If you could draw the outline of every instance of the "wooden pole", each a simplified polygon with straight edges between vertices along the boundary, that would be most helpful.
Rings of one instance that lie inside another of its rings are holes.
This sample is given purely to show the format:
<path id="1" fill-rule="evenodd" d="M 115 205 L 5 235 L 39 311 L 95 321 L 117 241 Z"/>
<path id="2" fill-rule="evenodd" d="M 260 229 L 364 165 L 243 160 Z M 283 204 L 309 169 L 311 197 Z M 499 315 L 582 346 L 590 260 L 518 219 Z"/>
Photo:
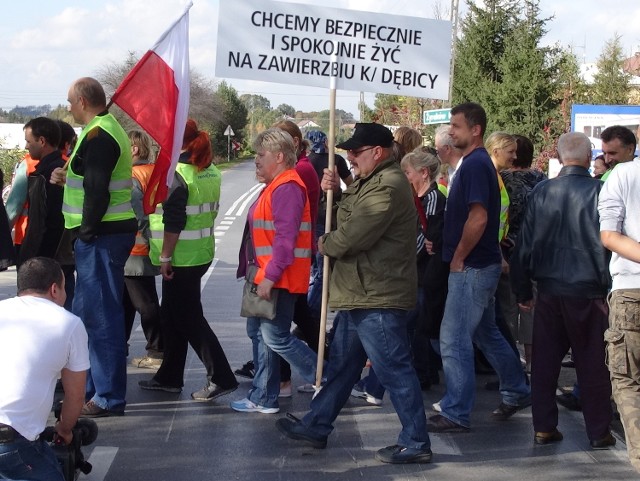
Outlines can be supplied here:
<path id="1" fill-rule="evenodd" d="M 326 330 L 328 310 L 328 302 L 330 274 L 330 259 L 326 254 L 323 258 L 323 280 L 321 304 L 321 313 L 319 333 L 318 351 L 315 388 L 316 392 L 320 391 L 323 373 L 324 355 L 326 337 Z M 330 123 L 328 137 L 329 156 L 328 159 L 328 169 L 334 172 L 335 160 L 335 127 L 336 93 L 336 78 L 331 76 L 330 83 Z M 332 217 L 333 190 L 326 191 L 326 202 L 325 233 L 331 232 Z M 331 61 L 335 62 L 336 58 L 334 54 Z"/>

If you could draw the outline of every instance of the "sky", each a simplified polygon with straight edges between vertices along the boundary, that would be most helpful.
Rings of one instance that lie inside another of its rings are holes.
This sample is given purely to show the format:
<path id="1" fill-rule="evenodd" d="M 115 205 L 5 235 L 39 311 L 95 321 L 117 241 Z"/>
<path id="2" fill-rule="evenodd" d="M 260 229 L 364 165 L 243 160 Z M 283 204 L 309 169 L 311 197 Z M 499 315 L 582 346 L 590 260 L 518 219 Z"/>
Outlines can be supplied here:
<path id="1" fill-rule="evenodd" d="M 7 110 L 19 105 L 65 104 L 69 85 L 77 78 L 96 75 L 102 67 L 123 62 L 131 51 L 141 55 L 154 45 L 160 36 L 183 12 L 190 0 L 42 0 L 12 1 L 3 2 L 3 13 L 0 19 L 0 108 Z M 607 2 L 600 0 L 539 0 L 543 17 L 555 17 L 547 22 L 548 33 L 543 43 L 571 47 L 581 62 L 595 62 L 607 40 L 619 34 L 625 55 L 629 56 L 640 50 L 640 2 L 636 0 L 619 0 Z M 241 94 L 255 94 L 267 97 L 274 108 L 283 103 L 304 111 L 317 111 L 329 109 L 329 90 L 264 82 L 216 78 L 215 72 L 218 14 L 218 0 L 194 0 L 190 13 L 190 66 L 208 79 L 215 81 L 226 80 Z M 328 7 L 431 18 L 435 17 L 438 8 L 448 17 L 451 0 L 292 0 L 292 3 L 324 5 Z M 336 107 L 358 116 L 359 92 L 337 91 Z M 365 93 L 365 100 L 369 106 L 373 105 L 373 94 Z M 461 16 L 466 12 L 466 0 L 460 0 Z"/>

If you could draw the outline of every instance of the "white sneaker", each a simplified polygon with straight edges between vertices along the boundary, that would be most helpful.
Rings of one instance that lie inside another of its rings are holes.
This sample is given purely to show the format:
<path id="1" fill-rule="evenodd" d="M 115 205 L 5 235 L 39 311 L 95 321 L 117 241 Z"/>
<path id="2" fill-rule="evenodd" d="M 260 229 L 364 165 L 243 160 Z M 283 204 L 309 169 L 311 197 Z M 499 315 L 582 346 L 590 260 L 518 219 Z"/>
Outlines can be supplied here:
<path id="1" fill-rule="evenodd" d="M 440 401 L 433 403 L 432 406 L 433 411 L 438 412 L 442 412 L 440 404 Z"/>
<path id="2" fill-rule="evenodd" d="M 382 405 L 382 399 L 376 398 L 365 391 L 361 391 L 359 388 L 354 386 L 351 392 L 351 396 L 357 398 L 364 399 L 367 403 L 378 406 Z"/>
<path id="3" fill-rule="evenodd" d="M 234 401 L 230 403 L 230 407 L 234 410 L 240 412 L 257 412 L 265 414 L 274 414 L 279 412 L 279 407 L 270 407 L 272 408 L 257 405 L 251 401 L 247 398 L 238 401 Z"/>

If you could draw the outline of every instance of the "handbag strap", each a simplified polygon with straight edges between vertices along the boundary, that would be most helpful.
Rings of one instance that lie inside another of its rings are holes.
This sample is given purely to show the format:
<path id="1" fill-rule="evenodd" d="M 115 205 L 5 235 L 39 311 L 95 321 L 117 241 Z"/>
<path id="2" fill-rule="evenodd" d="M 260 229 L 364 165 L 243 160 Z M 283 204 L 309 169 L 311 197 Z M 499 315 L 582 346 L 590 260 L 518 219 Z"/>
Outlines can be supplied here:
<path id="1" fill-rule="evenodd" d="M 423 233 L 426 239 L 427 229 L 427 219 L 425 211 L 420 199 L 417 195 L 414 195 L 414 202 L 417 210 L 420 223 L 422 227 Z"/>

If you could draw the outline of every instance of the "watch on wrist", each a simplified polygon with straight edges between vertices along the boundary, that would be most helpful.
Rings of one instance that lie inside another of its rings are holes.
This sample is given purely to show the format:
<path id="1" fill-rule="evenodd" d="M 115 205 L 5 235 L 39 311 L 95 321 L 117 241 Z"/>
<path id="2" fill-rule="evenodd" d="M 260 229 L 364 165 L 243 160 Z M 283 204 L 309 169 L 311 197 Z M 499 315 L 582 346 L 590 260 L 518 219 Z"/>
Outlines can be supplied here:
<path id="1" fill-rule="evenodd" d="M 171 256 L 167 257 L 159 256 L 159 261 L 162 263 L 166 263 L 171 262 L 172 258 Z"/>

